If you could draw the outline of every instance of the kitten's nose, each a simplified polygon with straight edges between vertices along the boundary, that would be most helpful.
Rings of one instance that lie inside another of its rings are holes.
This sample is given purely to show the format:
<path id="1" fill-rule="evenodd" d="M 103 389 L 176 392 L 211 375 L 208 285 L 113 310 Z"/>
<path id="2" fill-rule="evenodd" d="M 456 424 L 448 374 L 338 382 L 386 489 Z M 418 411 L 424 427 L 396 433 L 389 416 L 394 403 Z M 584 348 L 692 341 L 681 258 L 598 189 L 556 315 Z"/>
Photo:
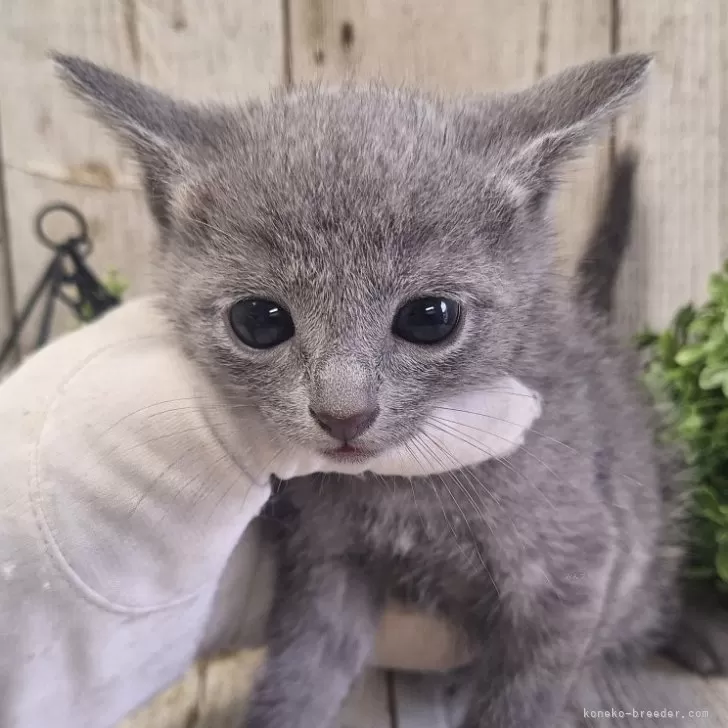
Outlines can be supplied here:
<path id="1" fill-rule="evenodd" d="M 333 437 L 346 443 L 354 439 L 366 431 L 375 421 L 379 413 L 379 407 L 359 412 L 347 417 L 338 417 L 324 411 L 316 411 L 311 408 L 309 410 L 312 417 L 322 429 Z"/>

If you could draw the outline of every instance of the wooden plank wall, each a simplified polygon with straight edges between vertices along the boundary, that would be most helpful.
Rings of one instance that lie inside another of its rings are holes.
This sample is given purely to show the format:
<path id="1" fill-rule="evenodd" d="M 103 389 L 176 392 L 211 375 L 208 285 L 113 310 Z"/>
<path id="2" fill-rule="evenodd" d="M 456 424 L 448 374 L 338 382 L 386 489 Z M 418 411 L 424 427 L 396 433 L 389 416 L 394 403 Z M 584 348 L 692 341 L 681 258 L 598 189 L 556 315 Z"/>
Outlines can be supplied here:
<path id="1" fill-rule="evenodd" d="M 333 81 L 351 77 L 364 78 L 379 77 L 393 83 L 408 83 L 443 92 L 477 92 L 526 86 L 544 75 L 572 64 L 606 55 L 611 49 L 612 4 L 604 0 L 559 0 L 553 3 L 530 0 L 459 0 L 447 3 L 393 0 L 322 0 L 292 4 L 291 25 L 291 50 L 293 82 L 321 79 Z M 568 270 L 592 220 L 609 150 L 606 142 L 581 161 L 560 201 L 562 248 Z"/>
<path id="2" fill-rule="evenodd" d="M 276 2 L 209 0 L 203 4 L 190 0 L 32 0 L 0 0 L 0 114 L 3 118 L 1 143 L 8 225 L 0 243 L 9 238 L 12 267 L 0 268 L 6 279 L 0 283 L 4 295 L 10 287 L 7 276 L 12 275 L 16 306 L 20 306 L 48 261 L 48 252 L 36 243 L 32 230 L 34 216 L 42 205 L 57 200 L 69 201 L 86 215 L 96 247 L 91 261 L 99 274 L 115 266 L 131 284 L 129 296 L 150 289 L 149 252 L 155 235 L 131 164 L 95 122 L 90 121 L 53 76 L 46 52 L 51 49 L 78 54 L 187 98 L 215 97 L 230 100 L 264 94 L 284 80 L 284 33 L 282 5 Z M 68 316 L 57 319 L 56 333 L 73 325 Z M 57 218 L 50 230 L 59 235 L 69 229 Z M 0 340 L 7 331 L 7 314 L 0 321 Z M 23 350 L 33 345 L 33 336 L 24 338 Z"/>
<path id="3" fill-rule="evenodd" d="M 84 117 L 53 78 L 46 54 L 50 47 L 79 54 L 188 98 L 243 98 L 264 95 L 281 83 L 378 76 L 395 83 L 407 82 L 446 92 L 518 87 L 572 63 L 618 50 L 645 49 L 657 52 L 657 72 L 645 103 L 618 128 L 616 146 L 637 145 L 642 155 L 636 240 L 620 283 L 618 322 L 624 332 L 634 331 L 645 323 L 662 324 L 683 300 L 702 297 L 707 277 L 728 253 L 728 125 L 728 5 L 722 0 L 455 0 L 444 4 L 436 0 L 214 0 L 203 4 L 188 0 L 0 0 L 0 157 L 3 183 L 0 191 L 0 295 L 0 339 L 7 333 L 13 306 L 17 309 L 49 258 L 32 235 L 33 216 L 42 204 L 61 198 L 78 206 L 89 219 L 97 248 L 92 261 L 99 272 L 115 266 L 131 282 L 131 295 L 150 289 L 148 252 L 155 236 L 131 165 L 97 126 Z M 557 204 L 565 272 L 569 272 L 591 225 L 613 148 L 607 139 L 575 167 Z M 58 318 L 56 332 L 72 325 L 67 317 Z M 33 345 L 27 336 L 23 348 Z"/>
<path id="4" fill-rule="evenodd" d="M 618 145 L 633 144 L 643 156 L 639 171 L 639 204 L 636 225 L 636 242 L 627 259 L 619 293 L 620 323 L 624 331 L 633 331 L 644 322 L 663 323 L 679 304 L 704 295 L 708 277 L 728 255 L 728 4 L 723 0 L 651 0 L 643 1 L 621 0 L 619 13 L 618 46 L 623 50 L 655 49 L 658 65 L 648 97 L 638 110 L 618 125 Z"/>
<path id="5" fill-rule="evenodd" d="M 660 326 L 683 301 L 703 298 L 707 276 L 728 256 L 728 5 L 727 0 L 448 0 L 205 0 L 0 0 L 0 341 L 8 333 L 11 318 L 48 261 L 48 253 L 37 244 L 32 234 L 33 216 L 42 205 L 58 199 L 73 203 L 88 217 L 96 246 L 92 264 L 100 273 L 114 266 L 131 282 L 131 295 L 150 290 L 149 251 L 155 236 L 131 165 L 97 126 L 86 118 L 53 78 L 46 54 L 50 48 L 76 53 L 186 98 L 243 99 L 267 94 L 272 86 L 318 79 L 335 82 L 344 78 L 380 76 L 393 83 L 413 83 L 444 92 L 479 91 L 522 86 L 567 65 L 618 50 L 651 50 L 657 54 L 657 69 L 649 94 L 627 121 L 618 125 L 615 145 L 606 140 L 575 167 L 557 206 L 565 272 L 569 272 L 592 223 L 614 148 L 635 144 L 641 152 L 636 238 L 620 281 L 618 324 L 626 334 L 648 322 Z M 150 720 L 149 725 L 201 725 L 224 703 L 238 697 L 241 669 L 218 667 L 193 673 L 169 706 L 159 708 L 171 721 Z M 56 334 L 72 325 L 68 318 L 58 319 Z M 33 340 L 26 337 L 21 347 L 27 351 Z"/>

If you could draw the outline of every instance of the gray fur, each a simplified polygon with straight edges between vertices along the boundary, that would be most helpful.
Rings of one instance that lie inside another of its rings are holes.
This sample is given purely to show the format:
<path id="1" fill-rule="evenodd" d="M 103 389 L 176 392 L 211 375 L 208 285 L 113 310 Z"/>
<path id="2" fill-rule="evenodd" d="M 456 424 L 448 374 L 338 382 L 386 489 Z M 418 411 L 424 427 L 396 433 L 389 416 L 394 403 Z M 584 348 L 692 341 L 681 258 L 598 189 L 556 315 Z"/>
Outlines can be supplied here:
<path id="1" fill-rule="evenodd" d="M 73 57 L 56 58 L 65 79 L 138 156 L 160 232 L 160 282 L 166 292 L 166 310 L 184 349 L 232 406 L 254 407 L 275 439 L 318 450 L 331 444 L 307 411 L 312 401 L 347 412 L 376 404 L 381 414 L 356 444 L 373 450 L 408 441 L 414 457 L 436 460 L 440 455 L 422 434 L 423 422 L 457 428 L 446 401 L 505 375 L 516 377 L 543 396 L 543 416 L 515 454 L 454 473 L 419 479 L 326 475 L 293 480 L 284 491 L 294 509 L 282 540 L 276 602 L 271 620 L 268 661 L 245 723 L 250 728 L 323 728 L 330 725 L 352 681 L 367 659 L 385 599 L 395 597 L 441 614 L 460 626 L 479 654 L 471 673 L 474 697 L 465 719 L 466 728 L 562 728 L 574 691 L 617 655 L 639 658 L 661 643 L 677 612 L 675 581 L 681 558 L 676 499 L 661 486 L 648 411 L 635 383 L 635 364 L 609 340 L 600 315 L 564 296 L 553 275 L 554 240 L 548 209 L 560 166 L 606 126 L 644 83 L 649 57 L 629 54 L 571 69 L 520 93 L 447 101 L 413 91 L 347 87 L 335 91 L 307 88 L 235 109 L 192 108 Z M 445 294 L 462 302 L 466 316 L 459 334 L 447 344 L 423 349 L 394 339 L 389 331 L 393 314 L 408 297 Z M 225 322 L 228 306 L 249 295 L 284 302 L 296 320 L 296 338 L 270 351 L 248 351 L 231 337 Z"/>
<path id="2" fill-rule="evenodd" d="M 585 305 L 594 310 L 609 315 L 613 308 L 613 296 L 617 277 L 624 252 L 629 244 L 634 202 L 634 180 L 637 163 L 636 153 L 629 149 L 620 155 L 613 170 L 609 194 L 603 213 L 587 245 L 578 267 L 576 295 Z"/>

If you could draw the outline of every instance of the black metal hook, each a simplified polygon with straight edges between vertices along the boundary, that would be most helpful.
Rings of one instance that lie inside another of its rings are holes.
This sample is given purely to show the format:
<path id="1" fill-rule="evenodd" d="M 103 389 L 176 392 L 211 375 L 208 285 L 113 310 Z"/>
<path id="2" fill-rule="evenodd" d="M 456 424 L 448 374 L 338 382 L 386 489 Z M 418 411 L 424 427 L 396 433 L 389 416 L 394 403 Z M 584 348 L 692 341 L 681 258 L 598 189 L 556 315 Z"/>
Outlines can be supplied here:
<path id="1" fill-rule="evenodd" d="M 99 280 L 84 260 L 94 248 L 88 234 L 88 225 L 82 213 L 68 203 L 56 202 L 42 208 L 35 217 L 35 231 L 40 243 L 53 252 L 52 259 L 29 296 L 8 337 L 0 347 L 0 369 L 13 350 L 33 310 L 45 291 L 46 297 L 35 347 L 40 348 L 49 339 L 55 303 L 59 300 L 72 310 L 77 318 L 84 321 L 92 320 L 120 303 L 120 299 L 109 291 Z M 47 216 L 56 212 L 64 212 L 75 220 L 78 230 L 64 241 L 54 241 L 46 233 L 44 225 Z M 76 295 L 72 297 L 63 292 L 63 285 L 75 288 Z"/>
<path id="2" fill-rule="evenodd" d="M 92 250 L 93 246 L 88 234 L 88 226 L 85 218 L 77 209 L 68 203 L 60 202 L 54 202 L 43 207 L 37 214 L 35 220 L 35 232 L 41 244 L 53 251 L 73 243 L 78 251 L 83 257 L 87 257 Z M 49 237 L 44 228 L 44 222 L 48 216 L 57 212 L 64 212 L 77 223 L 78 231 L 64 241 L 54 241 Z"/>

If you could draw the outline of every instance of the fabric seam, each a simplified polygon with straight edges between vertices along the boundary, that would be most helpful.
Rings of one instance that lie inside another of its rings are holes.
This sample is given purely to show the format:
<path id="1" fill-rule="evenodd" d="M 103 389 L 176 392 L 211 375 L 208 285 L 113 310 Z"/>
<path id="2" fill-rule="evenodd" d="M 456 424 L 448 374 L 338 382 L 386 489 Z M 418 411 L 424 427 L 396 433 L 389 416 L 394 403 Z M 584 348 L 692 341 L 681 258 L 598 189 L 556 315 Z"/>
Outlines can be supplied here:
<path id="1" fill-rule="evenodd" d="M 196 598 L 210 585 L 206 582 L 193 592 L 162 603 L 145 606 L 119 604 L 105 597 L 85 582 L 67 560 L 53 535 L 43 507 L 43 496 L 40 490 L 40 444 L 46 429 L 48 417 L 56 405 L 63 391 L 95 358 L 120 344 L 159 338 L 149 335 L 126 339 L 109 344 L 97 350 L 87 357 L 63 382 L 58 388 L 50 404 L 46 409 L 46 414 L 31 456 L 31 481 L 29 491 L 29 498 L 34 519 L 47 551 L 66 581 L 88 601 L 96 606 L 113 613 L 131 615 L 144 615 L 171 609 L 189 602 Z"/>

